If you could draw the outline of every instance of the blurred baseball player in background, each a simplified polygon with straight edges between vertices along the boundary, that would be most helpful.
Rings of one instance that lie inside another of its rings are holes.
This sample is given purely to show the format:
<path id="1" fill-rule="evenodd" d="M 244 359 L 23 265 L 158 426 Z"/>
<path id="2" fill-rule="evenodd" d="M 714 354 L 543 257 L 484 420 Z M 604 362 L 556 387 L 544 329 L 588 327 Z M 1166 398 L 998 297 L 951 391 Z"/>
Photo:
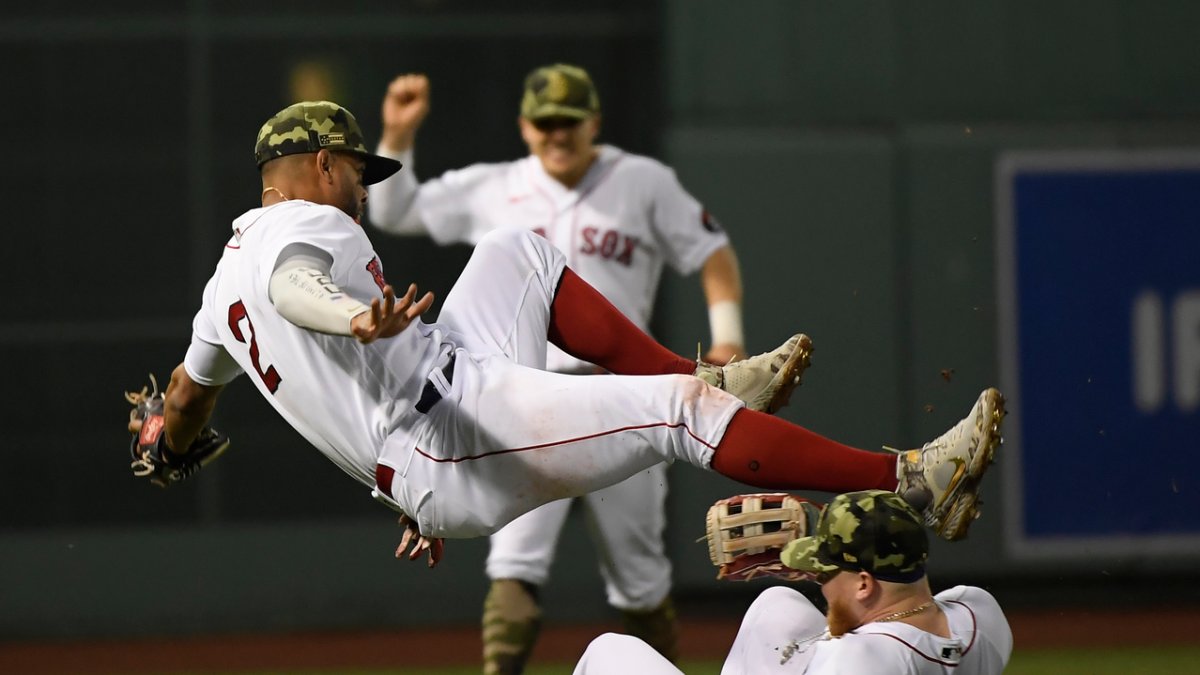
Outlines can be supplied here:
<path id="1" fill-rule="evenodd" d="M 417 300 L 415 283 L 398 300 L 360 223 L 367 200 L 366 187 L 399 171 L 400 163 L 367 152 L 359 125 L 348 111 L 329 101 L 295 103 L 269 119 L 259 131 L 255 152 L 262 179 L 262 205 L 236 218 L 222 257 L 205 287 L 184 361 L 174 369 L 160 412 L 135 410 L 134 472 L 168 484 L 188 477 L 216 455 L 207 424 L 224 386 L 245 372 L 286 422 L 350 476 L 371 488 L 373 496 L 401 512 L 405 531 L 397 555 L 415 559 L 428 550 L 430 566 L 442 556 L 441 538 L 486 536 L 542 504 L 605 488 L 662 462 L 681 460 L 757 487 L 839 492 L 870 487 L 897 491 L 923 507 L 925 522 L 949 539 L 964 537 L 975 512 L 979 482 L 998 444 L 1002 399 L 993 388 L 983 392 L 966 418 L 922 448 L 897 455 L 855 450 L 763 412 L 779 407 L 798 383 L 806 354 L 801 334 L 775 350 L 721 367 L 677 356 L 650 338 L 567 266 L 564 256 L 545 239 L 520 228 L 501 229 L 483 237 L 443 305 L 438 323 L 419 319 L 433 301 L 430 293 Z M 579 376 L 546 372 L 546 341 L 615 375 Z"/>
<path id="2" fill-rule="evenodd" d="M 539 233 L 563 252 L 570 266 L 640 328 L 647 330 L 664 264 L 685 275 L 699 271 L 707 302 L 713 347 L 703 358 L 719 366 L 745 356 L 741 310 L 742 290 L 737 258 L 723 229 L 681 185 L 672 170 L 655 160 L 594 142 L 600 129 L 600 100 L 590 76 L 580 67 L 557 64 L 534 69 L 526 79 L 517 122 L 530 155 L 518 161 L 474 165 L 419 184 L 412 170 L 414 137 L 429 108 L 429 82 L 423 75 L 402 75 L 390 83 L 382 105 L 383 133 L 378 153 L 401 160 L 409 169 L 371 187 L 369 220 L 384 231 L 400 234 L 430 234 L 438 243 L 478 243 L 485 234 L 499 228 L 518 227 Z M 617 485 L 580 497 L 610 604 L 621 612 L 625 629 L 652 645 L 673 662 L 677 657 L 677 626 L 670 596 L 671 565 L 663 546 L 667 464 L 659 464 Z M 483 617 L 484 673 L 521 673 L 535 643 L 541 624 L 539 590 L 547 580 L 571 501 L 552 502 L 517 519 L 491 537 L 487 568 L 491 582 Z M 595 373 L 596 367 L 549 346 L 547 369 L 564 373 Z"/>
<path id="3" fill-rule="evenodd" d="M 825 616 L 802 594 L 786 585 L 764 590 L 747 611 L 721 675 L 801 674 L 822 675 L 870 673 L 874 675 L 1000 675 L 1010 658 L 1013 643 L 1011 629 L 995 598 L 984 589 L 961 585 L 933 595 L 926 574 L 928 543 L 921 516 L 894 492 L 871 490 L 839 495 L 824 508 L 814 534 L 791 541 L 780 556 L 785 566 L 813 574 L 829 607 Z M 575 669 L 576 675 L 621 675 L 632 672 L 650 675 L 680 675 L 680 671 L 644 643 L 630 636 L 606 634 L 592 641 Z"/>

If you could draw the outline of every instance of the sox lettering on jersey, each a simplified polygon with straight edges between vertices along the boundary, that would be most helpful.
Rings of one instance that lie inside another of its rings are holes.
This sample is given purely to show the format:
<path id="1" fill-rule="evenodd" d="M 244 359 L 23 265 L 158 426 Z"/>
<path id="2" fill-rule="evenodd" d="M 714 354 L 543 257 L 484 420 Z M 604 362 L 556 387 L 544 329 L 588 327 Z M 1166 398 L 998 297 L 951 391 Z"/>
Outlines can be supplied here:
<path id="1" fill-rule="evenodd" d="M 615 230 L 609 230 L 601 232 L 599 228 L 592 226 L 582 228 L 583 243 L 579 251 L 585 255 L 595 255 L 606 259 L 610 259 L 629 267 L 632 263 L 634 251 L 639 242 L 638 238 L 623 234 Z"/>

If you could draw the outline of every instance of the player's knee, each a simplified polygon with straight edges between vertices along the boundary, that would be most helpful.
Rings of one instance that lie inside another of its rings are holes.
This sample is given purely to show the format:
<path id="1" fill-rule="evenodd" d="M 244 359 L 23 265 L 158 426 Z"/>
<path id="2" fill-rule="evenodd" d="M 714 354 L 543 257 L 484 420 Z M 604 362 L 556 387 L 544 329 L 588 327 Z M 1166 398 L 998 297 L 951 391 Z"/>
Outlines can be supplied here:
<path id="1" fill-rule="evenodd" d="M 500 228 L 488 232 L 475 247 L 475 255 L 491 255 L 496 254 L 510 258 L 524 259 L 532 268 L 548 270 L 554 269 L 559 265 L 562 254 L 543 237 L 529 230 L 521 228 Z"/>
<path id="2" fill-rule="evenodd" d="M 684 406 L 697 404 L 708 394 L 711 387 L 705 382 L 699 378 L 691 375 L 675 374 L 677 375 L 670 375 L 678 392 L 678 399 Z"/>
<path id="3" fill-rule="evenodd" d="M 523 228 L 498 228 L 490 231 L 483 236 L 475 247 L 476 251 L 482 250 L 501 249 L 511 251 L 521 250 L 531 242 L 539 238 L 534 232 Z"/>
<path id="4" fill-rule="evenodd" d="M 585 655 L 589 652 L 607 654 L 618 654 L 623 653 L 629 648 L 642 642 L 643 641 L 633 636 L 609 632 L 600 635 L 592 640 L 585 651 Z"/>
<path id="5" fill-rule="evenodd" d="M 775 586 L 766 589 L 757 596 L 750 606 L 745 615 L 747 620 L 763 615 L 769 617 L 779 612 L 782 607 L 789 607 L 798 603 L 811 604 L 801 593 L 792 588 L 785 586 Z"/>
<path id="6" fill-rule="evenodd" d="M 825 629 L 826 618 L 805 595 L 789 587 L 777 586 L 765 590 L 758 596 L 744 615 L 740 631 L 746 631 L 752 634 L 756 632 L 768 632 L 776 630 L 781 626 L 787 626 L 802 633 L 816 633 Z"/>

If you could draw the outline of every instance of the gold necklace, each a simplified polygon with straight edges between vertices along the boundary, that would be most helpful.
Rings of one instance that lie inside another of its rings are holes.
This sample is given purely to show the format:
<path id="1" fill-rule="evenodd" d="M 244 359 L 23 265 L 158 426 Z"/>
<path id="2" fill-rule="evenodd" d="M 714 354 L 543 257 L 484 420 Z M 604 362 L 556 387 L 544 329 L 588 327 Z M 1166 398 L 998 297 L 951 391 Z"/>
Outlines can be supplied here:
<path id="1" fill-rule="evenodd" d="M 873 622 L 890 622 L 909 617 L 920 613 L 930 608 L 934 604 L 932 599 L 923 604 L 911 609 L 899 611 L 874 620 Z"/>
<path id="2" fill-rule="evenodd" d="M 262 190 L 262 197 L 265 197 L 270 192 L 277 192 L 284 201 L 290 200 L 285 193 L 273 186 L 269 186 Z"/>

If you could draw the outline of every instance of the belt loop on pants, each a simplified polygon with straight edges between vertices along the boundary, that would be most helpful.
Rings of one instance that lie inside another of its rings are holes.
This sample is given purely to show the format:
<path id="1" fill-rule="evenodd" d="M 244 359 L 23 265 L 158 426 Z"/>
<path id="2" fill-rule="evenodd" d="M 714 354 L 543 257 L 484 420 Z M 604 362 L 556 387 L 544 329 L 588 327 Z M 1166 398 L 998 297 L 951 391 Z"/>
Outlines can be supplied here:
<path id="1" fill-rule="evenodd" d="M 425 414 L 438 402 L 442 399 L 442 395 L 437 389 L 432 380 L 428 380 L 422 390 L 421 395 L 414 408 L 419 412 Z M 456 354 L 451 351 L 448 361 L 442 366 L 441 371 L 447 385 L 451 384 L 453 380 Z"/>

